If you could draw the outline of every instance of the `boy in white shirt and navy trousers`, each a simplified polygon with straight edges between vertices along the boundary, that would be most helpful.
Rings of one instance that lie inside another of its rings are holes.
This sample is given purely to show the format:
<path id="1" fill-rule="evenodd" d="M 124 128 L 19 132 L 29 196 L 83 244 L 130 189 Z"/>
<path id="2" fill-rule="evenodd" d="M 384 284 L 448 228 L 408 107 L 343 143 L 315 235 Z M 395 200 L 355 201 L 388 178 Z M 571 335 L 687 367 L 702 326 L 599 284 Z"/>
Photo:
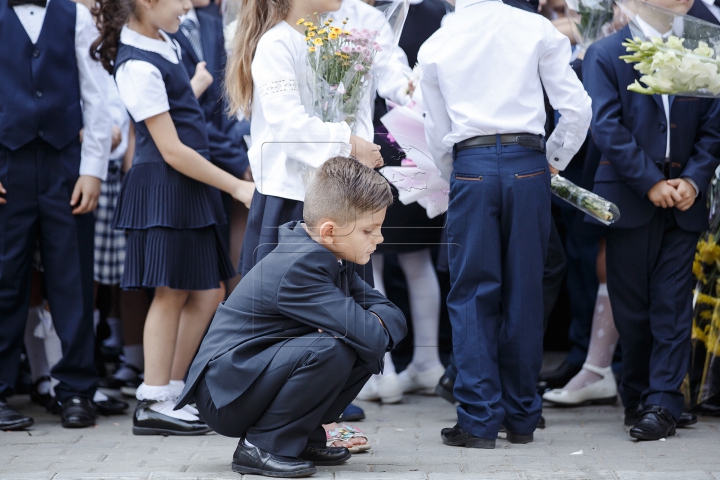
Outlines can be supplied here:
<path id="1" fill-rule="evenodd" d="M 111 121 L 106 109 L 107 98 L 105 74 L 100 64 L 90 58 L 89 47 L 99 34 L 88 8 L 68 0 L 10 0 L 0 3 L 0 73 L 0 430 L 28 428 L 34 421 L 7 404 L 5 397 L 11 394 L 16 381 L 28 308 L 32 259 L 38 239 L 45 273 L 47 294 L 55 328 L 62 342 L 63 356 L 50 373 L 60 382 L 54 389 L 62 408 L 63 427 L 87 427 L 96 423 L 92 400 L 97 379 L 94 363 L 93 302 L 93 251 L 94 219 L 92 212 L 97 204 L 101 181 L 106 176 L 111 143 Z M 80 144 L 81 128 L 85 136 Z"/>
<path id="2" fill-rule="evenodd" d="M 541 412 L 541 400 L 535 388 L 542 360 L 543 312 L 542 278 L 550 231 L 550 169 L 563 170 L 584 141 L 591 117 L 591 101 L 570 66 L 570 44 L 546 18 L 502 4 L 500 0 L 458 0 L 455 15 L 420 48 L 419 61 L 423 74 L 421 84 L 426 112 L 426 135 L 430 149 L 450 182 L 450 199 L 447 220 L 451 282 L 448 305 L 453 332 L 454 353 L 459 371 L 453 392 L 458 400 L 458 424 L 441 432 L 444 444 L 477 448 L 494 448 L 499 428 L 504 424 L 510 443 L 531 443 Z M 543 137 L 545 120 L 543 86 L 553 107 L 563 115 L 553 135 L 545 142 Z"/>

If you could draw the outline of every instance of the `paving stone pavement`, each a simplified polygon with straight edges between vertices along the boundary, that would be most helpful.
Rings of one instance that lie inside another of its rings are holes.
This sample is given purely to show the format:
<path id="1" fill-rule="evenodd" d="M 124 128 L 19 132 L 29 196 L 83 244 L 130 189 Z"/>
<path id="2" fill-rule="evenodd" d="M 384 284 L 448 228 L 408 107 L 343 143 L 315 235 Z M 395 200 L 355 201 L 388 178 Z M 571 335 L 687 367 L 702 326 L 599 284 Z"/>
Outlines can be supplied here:
<path id="1" fill-rule="evenodd" d="M 325 480 L 442 480 L 466 479 L 487 480 L 567 480 L 571 479 L 660 480 L 720 480 L 720 419 L 703 418 L 692 428 L 678 430 L 678 435 L 659 442 L 633 442 L 621 424 L 622 406 L 591 406 L 573 409 L 544 408 L 548 427 L 535 433 L 535 442 L 527 445 L 515 445 L 499 438 L 495 451 L 447 447 L 440 442 L 439 429 L 455 424 L 455 408 L 438 397 L 407 396 L 404 404 L 384 406 L 372 403 L 358 402 L 366 411 L 367 419 L 357 424 L 370 436 L 373 447 L 369 452 L 356 455 L 342 467 L 322 467 L 313 478 Z M 61 428 L 58 418 L 31 404 L 26 395 L 11 398 L 12 405 L 35 418 L 36 424 L 27 432 L 0 432 L 0 479 L 66 480 L 85 479 L 137 480 L 142 479 L 241 479 L 230 470 L 230 463 L 237 440 L 216 435 L 196 437 L 136 437 L 131 434 L 131 416 L 100 417 L 95 428 L 71 430 Z M 243 480 L 261 477 L 245 476 Z"/>

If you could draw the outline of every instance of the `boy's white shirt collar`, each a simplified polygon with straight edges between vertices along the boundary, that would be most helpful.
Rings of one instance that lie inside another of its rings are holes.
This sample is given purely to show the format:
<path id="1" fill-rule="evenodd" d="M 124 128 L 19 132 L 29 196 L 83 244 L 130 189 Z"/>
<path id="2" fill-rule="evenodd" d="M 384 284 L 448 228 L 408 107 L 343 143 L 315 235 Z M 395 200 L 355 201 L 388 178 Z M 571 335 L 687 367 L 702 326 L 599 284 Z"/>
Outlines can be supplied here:
<path id="1" fill-rule="evenodd" d="M 199 22 L 196 11 L 194 7 L 191 7 L 189 11 L 184 15 L 180 17 L 181 21 L 181 22 L 187 19 L 188 19 L 194 22 L 197 27 L 199 27 Z"/>
<path id="2" fill-rule="evenodd" d="M 163 31 L 159 32 L 164 40 L 154 39 L 143 35 L 131 29 L 126 25 L 122 28 L 120 39 L 121 43 L 143 50 L 159 54 L 164 58 L 172 63 L 177 64 L 181 58 L 181 50 L 178 44 Z"/>
<path id="3" fill-rule="evenodd" d="M 679 21 L 682 22 L 682 17 L 676 17 L 673 22 L 673 28 L 666 32 L 661 34 L 652 26 L 645 21 L 638 15 L 635 18 L 636 23 L 646 37 L 659 37 L 663 39 L 668 39 L 671 35 L 675 35 L 681 37 L 683 33 L 675 33 L 684 29 L 682 23 L 679 25 L 675 24 Z"/>

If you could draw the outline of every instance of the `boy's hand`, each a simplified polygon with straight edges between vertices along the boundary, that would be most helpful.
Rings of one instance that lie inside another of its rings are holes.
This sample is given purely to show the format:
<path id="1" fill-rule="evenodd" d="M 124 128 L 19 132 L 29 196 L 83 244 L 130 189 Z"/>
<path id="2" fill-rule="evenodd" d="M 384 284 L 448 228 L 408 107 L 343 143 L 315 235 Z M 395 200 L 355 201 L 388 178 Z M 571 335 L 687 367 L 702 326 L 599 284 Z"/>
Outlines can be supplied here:
<path id="1" fill-rule="evenodd" d="M 92 212 L 96 208 L 100 193 L 101 179 L 88 175 L 81 175 L 76 182 L 71 198 L 70 204 L 73 208 L 72 212 L 75 216 Z"/>
<path id="2" fill-rule="evenodd" d="M 0 197 L 0 205 L 6 204 L 7 202 L 6 198 L 4 198 L 4 195 L 7 193 L 1 182 L 0 183 L 0 195 L 3 195 L 1 196 Z"/>
<path id="3" fill-rule="evenodd" d="M 677 179 L 673 179 L 666 181 L 669 185 L 675 188 L 682 198 L 681 202 L 676 202 L 675 207 L 682 211 L 688 210 L 695 202 L 697 192 L 691 183 L 684 179 L 679 178 Z"/>
<path id="4" fill-rule="evenodd" d="M 384 166 L 384 162 L 380 153 L 380 146 L 367 141 L 360 137 L 351 134 L 350 140 L 351 146 L 352 144 L 351 156 L 361 163 L 373 169 Z"/>
<path id="5" fill-rule="evenodd" d="M 213 79 L 212 75 L 207 71 L 206 66 L 206 62 L 203 61 L 197 64 L 196 68 L 196 72 L 191 80 L 191 85 L 196 98 L 199 98 L 212 83 Z"/>
<path id="6" fill-rule="evenodd" d="M 551 174 L 556 175 L 554 174 L 559 174 L 560 171 L 552 166 L 553 165 L 549 165 L 549 169 Z"/>
<path id="7" fill-rule="evenodd" d="M 111 151 L 116 149 L 118 145 L 122 142 L 122 132 L 120 128 L 116 126 L 112 126 L 112 134 Z"/>
<path id="8" fill-rule="evenodd" d="M 661 180 L 653 186 L 647 194 L 647 195 L 650 200 L 656 207 L 665 208 L 671 208 L 675 206 L 675 204 L 681 202 L 683 199 L 678 191 L 665 180 Z"/>

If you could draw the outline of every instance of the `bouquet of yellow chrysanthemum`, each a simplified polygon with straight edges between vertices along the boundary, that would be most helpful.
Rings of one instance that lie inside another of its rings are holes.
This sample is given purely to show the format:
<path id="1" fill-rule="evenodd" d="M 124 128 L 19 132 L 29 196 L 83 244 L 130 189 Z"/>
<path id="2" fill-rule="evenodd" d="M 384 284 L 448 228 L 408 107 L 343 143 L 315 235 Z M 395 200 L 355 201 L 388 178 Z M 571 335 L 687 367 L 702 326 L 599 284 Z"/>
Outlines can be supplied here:
<path id="1" fill-rule="evenodd" d="M 377 31 L 351 29 L 345 30 L 348 19 L 342 20 L 342 26 L 334 26 L 332 17 L 324 21 L 316 15 L 317 23 L 301 18 L 296 23 L 305 26 L 305 37 L 308 47 L 308 61 L 312 77 L 311 90 L 314 90 L 314 113 L 325 122 L 335 122 L 346 121 L 353 132 L 362 101 L 370 102 L 369 92 L 374 91 L 374 78 L 370 73 L 376 53 L 383 49 L 375 40 Z"/>

